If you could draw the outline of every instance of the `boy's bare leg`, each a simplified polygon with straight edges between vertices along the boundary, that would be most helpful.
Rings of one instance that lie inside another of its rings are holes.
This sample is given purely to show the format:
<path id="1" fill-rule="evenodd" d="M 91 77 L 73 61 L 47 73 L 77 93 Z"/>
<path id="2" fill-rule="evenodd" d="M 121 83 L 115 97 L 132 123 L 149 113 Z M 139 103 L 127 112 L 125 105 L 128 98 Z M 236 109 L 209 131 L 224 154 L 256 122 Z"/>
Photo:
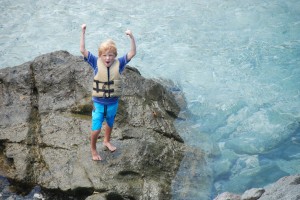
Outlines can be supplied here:
<path id="1" fill-rule="evenodd" d="M 102 159 L 98 153 L 96 147 L 97 140 L 100 132 L 100 130 L 96 130 L 98 131 L 92 131 L 91 134 L 91 147 L 92 159 L 96 161 L 102 160 Z"/>
<path id="2" fill-rule="evenodd" d="M 106 124 L 105 127 L 105 134 L 103 143 L 109 150 L 113 152 L 113 151 L 117 150 L 115 149 L 117 148 L 110 143 L 110 138 L 112 130 L 112 128 L 107 125 L 109 124 Z"/>

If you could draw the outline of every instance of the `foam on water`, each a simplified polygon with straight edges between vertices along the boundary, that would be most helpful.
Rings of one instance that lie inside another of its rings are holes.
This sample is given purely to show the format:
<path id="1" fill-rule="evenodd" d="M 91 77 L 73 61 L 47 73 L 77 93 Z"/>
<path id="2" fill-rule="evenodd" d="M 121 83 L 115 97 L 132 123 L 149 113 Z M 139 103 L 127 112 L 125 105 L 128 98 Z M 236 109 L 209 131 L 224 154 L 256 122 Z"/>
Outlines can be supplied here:
<path id="1" fill-rule="evenodd" d="M 213 155 L 209 164 L 214 175 L 211 188 L 200 192 L 197 184 L 201 181 L 201 176 L 190 177 L 193 187 L 176 184 L 174 199 L 179 198 L 184 192 L 187 199 L 201 199 L 212 190 L 214 194 L 225 191 L 240 192 L 251 187 L 261 187 L 284 175 L 300 173 L 300 132 L 299 128 L 300 112 L 300 4 L 297 0 L 278 0 L 270 2 L 257 0 L 247 2 L 214 0 L 210 1 L 156 0 L 134 3 L 128 0 L 114 1 L 99 1 L 71 0 L 51 1 L 16 0 L 1 2 L 0 7 L 0 45 L 0 67 L 19 65 L 41 54 L 63 49 L 79 56 L 79 47 L 80 25 L 87 22 L 86 48 L 96 54 L 98 43 L 109 37 L 116 40 L 120 55 L 129 50 L 129 42 L 124 32 L 127 28 L 131 28 L 137 40 L 138 54 L 129 64 L 138 68 L 145 77 L 159 77 L 171 79 L 181 87 L 187 99 L 189 109 L 195 117 L 185 122 L 178 122 L 177 126 L 187 145 L 202 149 L 209 155 Z M 182 171 L 178 173 L 187 174 L 187 166 L 183 163 Z"/>

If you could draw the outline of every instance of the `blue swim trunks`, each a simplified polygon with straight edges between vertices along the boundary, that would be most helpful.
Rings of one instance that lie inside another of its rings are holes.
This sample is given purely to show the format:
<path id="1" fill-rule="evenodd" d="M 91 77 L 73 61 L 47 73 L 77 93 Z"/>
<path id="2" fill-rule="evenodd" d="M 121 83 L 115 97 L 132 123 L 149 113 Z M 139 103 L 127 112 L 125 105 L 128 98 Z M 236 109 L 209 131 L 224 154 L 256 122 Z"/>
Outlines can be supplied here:
<path id="1" fill-rule="evenodd" d="M 118 106 L 118 102 L 117 102 L 113 104 L 105 105 L 95 102 L 93 102 L 94 106 L 94 108 L 92 112 L 92 131 L 101 130 L 102 126 L 102 124 L 104 121 L 105 118 L 106 120 L 106 121 L 109 127 L 113 127 L 114 121 L 116 114 Z"/>

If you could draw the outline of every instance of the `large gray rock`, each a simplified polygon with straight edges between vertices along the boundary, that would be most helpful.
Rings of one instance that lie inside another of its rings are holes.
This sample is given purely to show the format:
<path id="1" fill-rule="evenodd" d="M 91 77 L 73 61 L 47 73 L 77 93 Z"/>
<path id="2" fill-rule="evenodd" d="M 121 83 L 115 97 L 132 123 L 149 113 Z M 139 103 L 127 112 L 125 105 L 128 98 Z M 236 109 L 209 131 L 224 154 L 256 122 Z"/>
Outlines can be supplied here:
<path id="1" fill-rule="evenodd" d="M 215 198 L 213 199 L 216 200 L 241 200 L 241 199 L 240 195 L 235 194 L 227 192 L 225 192 L 219 195 Z"/>
<path id="2" fill-rule="evenodd" d="M 256 200 L 260 198 L 265 191 L 265 189 L 261 188 L 254 188 L 250 189 L 244 192 L 241 198 L 243 200 Z"/>
<path id="3" fill-rule="evenodd" d="M 89 140 L 90 132 L 90 115 L 92 107 L 91 98 L 92 71 L 87 63 L 83 62 L 82 58 L 74 56 L 63 50 L 40 56 L 33 61 L 11 68 L 0 69 L 0 174 L 14 181 L 29 184 L 37 184 L 48 189 L 56 189 L 74 194 L 85 193 L 88 199 L 110 199 L 115 196 L 119 199 L 171 199 L 171 181 L 175 176 L 183 156 L 184 148 L 183 141 L 174 128 L 173 122 L 178 116 L 180 109 L 174 98 L 183 99 L 182 97 L 174 97 L 174 91 L 172 93 L 156 81 L 143 78 L 135 68 L 127 67 L 122 78 L 124 82 L 124 94 L 120 100 L 118 113 L 112 136 L 112 142 L 117 146 L 117 151 L 113 153 L 106 151 L 101 142 L 98 143 L 98 150 L 104 161 L 99 162 L 92 161 L 91 157 Z"/>
<path id="4" fill-rule="evenodd" d="M 260 200 L 274 200 L 272 199 L 281 200 L 300 200 L 300 174 L 296 175 L 288 176 L 280 178 L 277 182 L 276 182 L 265 187 L 265 191 L 259 199 Z"/>
<path id="5" fill-rule="evenodd" d="M 217 196 L 214 200 L 229 200 L 227 199 L 234 200 L 300 200 L 300 174 L 296 175 L 294 175 L 283 177 L 276 182 L 269 185 L 264 188 L 254 188 L 246 191 L 241 195 L 225 192 Z"/>

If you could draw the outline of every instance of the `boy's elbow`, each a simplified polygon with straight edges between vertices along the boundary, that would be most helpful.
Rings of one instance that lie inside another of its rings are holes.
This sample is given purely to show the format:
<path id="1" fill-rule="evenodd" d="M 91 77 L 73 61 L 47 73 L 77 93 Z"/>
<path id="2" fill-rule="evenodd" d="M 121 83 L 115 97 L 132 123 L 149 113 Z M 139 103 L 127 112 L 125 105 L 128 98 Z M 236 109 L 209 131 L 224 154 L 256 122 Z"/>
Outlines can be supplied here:
<path id="1" fill-rule="evenodd" d="M 136 51 L 135 50 L 132 54 L 132 58 L 133 57 L 136 55 Z"/>
<path id="2" fill-rule="evenodd" d="M 84 55 L 85 55 L 86 50 L 84 49 L 80 49 L 81 54 Z"/>
<path id="3" fill-rule="evenodd" d="M 136 51 L 132 52 L 131 51 L 130 57 L 132 58 L 136 55 Z"/>
<path id="4" fill-rule="evenodd" d="M 129 52 L 127 55 L 127 59 L 130 61 L 136 54 L 136 52 Z"/>
<path id="5" fill-rule="evenodd" d="M 80 49 L 81 54 L 86 58 L 88 57 L 88 51 L 85 49 Z"/>
<path id="6" fill-rule="evenodd" d="M 132 55 L 135 56 L 137 52 L 135 47 L 132 51 Z"/>
<path id="7" fill-rule="evenodd" d="M 80 51 L 83 55 L 85 51 L 85 49 L 84 48 L 80 48 Z"/>

